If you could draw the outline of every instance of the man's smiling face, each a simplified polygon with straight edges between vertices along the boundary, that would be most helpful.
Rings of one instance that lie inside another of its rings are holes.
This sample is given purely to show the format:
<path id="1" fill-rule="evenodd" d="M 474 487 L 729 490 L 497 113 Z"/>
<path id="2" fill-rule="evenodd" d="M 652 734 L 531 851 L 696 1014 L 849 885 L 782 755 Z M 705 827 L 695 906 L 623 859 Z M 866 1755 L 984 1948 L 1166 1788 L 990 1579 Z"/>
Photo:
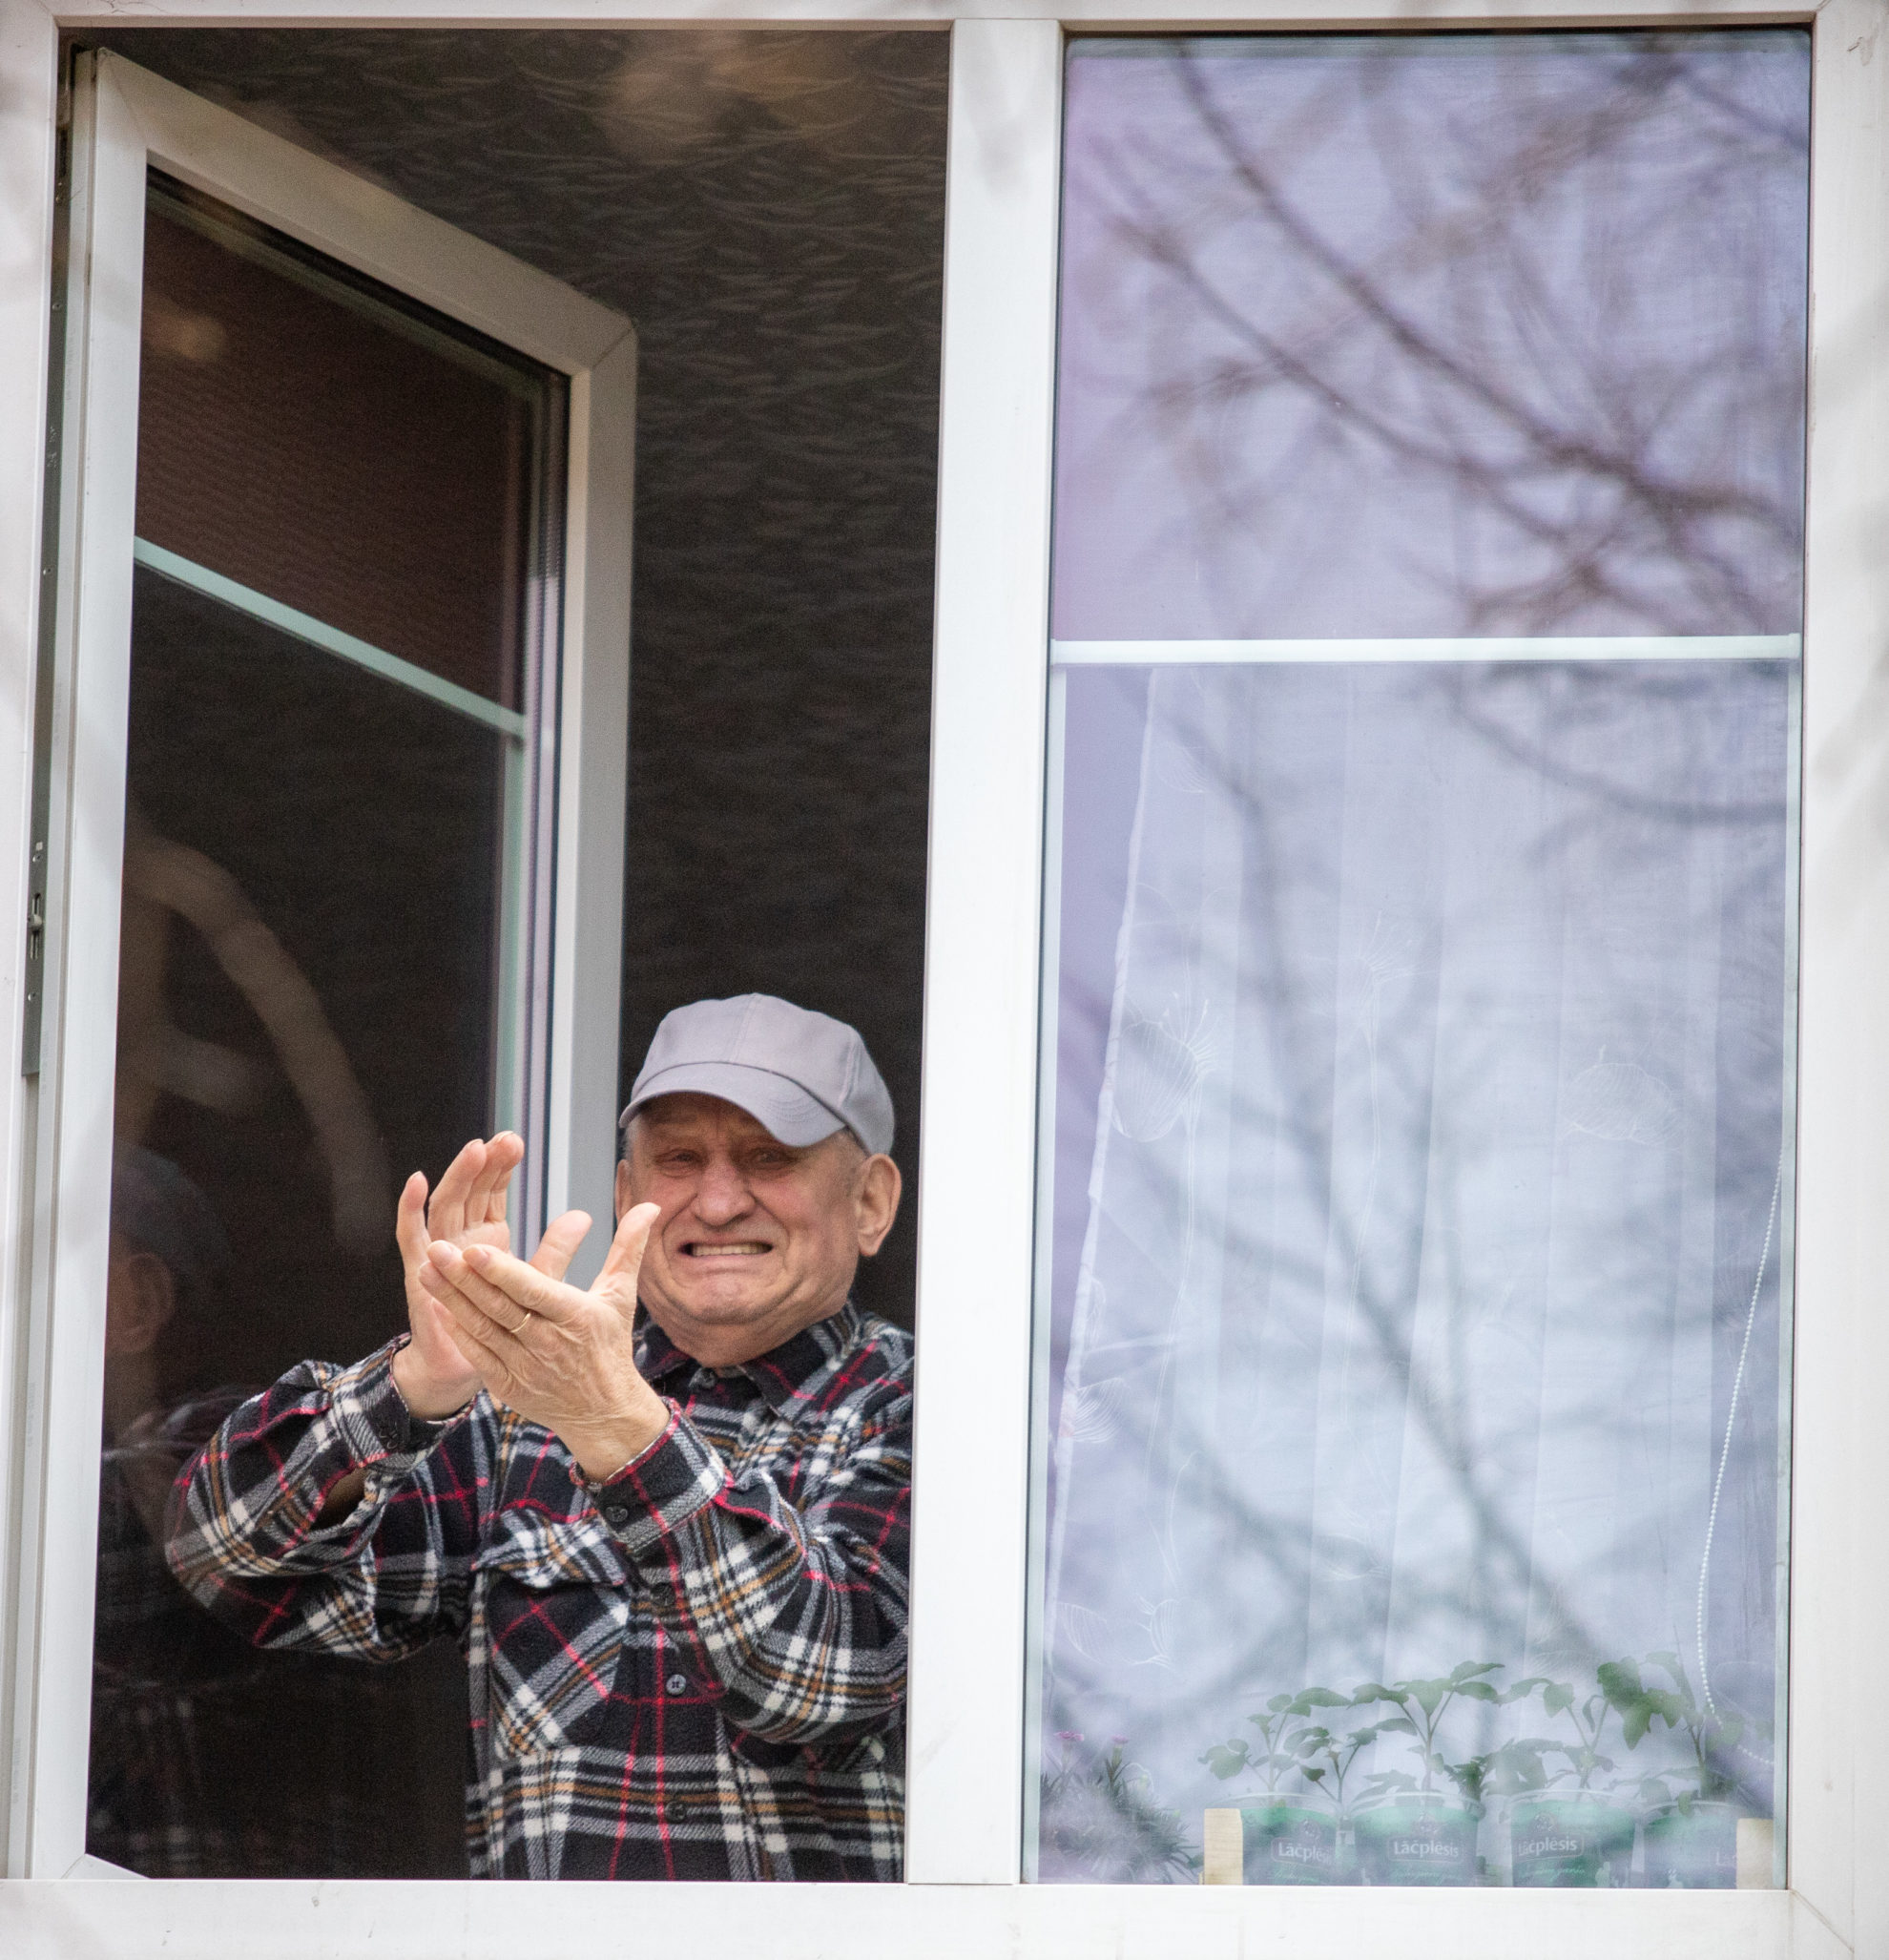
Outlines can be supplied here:
<path id="1" fill-rule="evenodd" d="M 632 1120 L 629 1151 L 617 1173 L 617 1213 L 635 1203 L 655 1202 L 662 1210 L 639 1272 L 638 1297 L 680 1349 L 708 1366 L 730 1366 L 763 1353 L 844 1305 L 860 1256 L 876 1251 L 892 1223 L 899 1199 L 899 1173 L 888 1157 L 869 1157 L 845 1130 L 803 1149 L 781 1143 L 748 1113 L 716 1097 L 692 1093 L 657 1097 Z"/>

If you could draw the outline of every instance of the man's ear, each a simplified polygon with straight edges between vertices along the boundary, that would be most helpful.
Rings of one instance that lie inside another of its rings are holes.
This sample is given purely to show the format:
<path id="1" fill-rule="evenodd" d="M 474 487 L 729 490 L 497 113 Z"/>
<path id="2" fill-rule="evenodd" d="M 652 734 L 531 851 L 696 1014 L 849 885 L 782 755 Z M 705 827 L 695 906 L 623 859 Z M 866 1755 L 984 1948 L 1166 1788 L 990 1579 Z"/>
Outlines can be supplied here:
<path id="1" fill-rule="evenodd" d="M 880 1249 L 896 1218 L 902 1195 L 902 1175 L 891 1157 L 881 1154 L 870 1157 L 861 1168 L 856 1188 L 859 1210 L 859 1249 L 861 1257 L 871 1257 Z"/>
<path id="2" fill-rule="evenodd" d="M 107 1358 L 149 1352 L 172 1318 L 176 1306 L 176 1282 L 168 1266 L 153 1253 L 139 1251 L 113 1261 L 108 1284 L 106 1345 Z"/>
<path id="3" fill-rule="evenodd" d="M 631 1178 L 630 1167 L 627 1157 L 619 1157 L 615 1170 L 613 1192 L 613 1211 L 615 1220 L 620 1220 L 634 1201 L 631 1193 Z"/>

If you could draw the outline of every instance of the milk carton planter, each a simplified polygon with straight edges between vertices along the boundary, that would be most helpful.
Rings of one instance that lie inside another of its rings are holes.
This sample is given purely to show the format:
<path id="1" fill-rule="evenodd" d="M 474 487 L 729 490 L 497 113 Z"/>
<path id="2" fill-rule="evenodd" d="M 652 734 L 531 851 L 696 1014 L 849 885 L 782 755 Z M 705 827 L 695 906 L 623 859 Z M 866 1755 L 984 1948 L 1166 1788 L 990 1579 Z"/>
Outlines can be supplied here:
<path id="1" fill-rule="evenodd" d="M 1247 1718 L 1257 1736 L 1232 1738 L 1208 1749 L 1199 1760 L 1222 1782 L 1243 1775 L 1258 1776 L 1263 1788 L 1241 1802 L 1243 1875 L 1246 1884 L 1325 1884 L 1338 1876 L 1338 1821 L 1328 1812 L 1307 1806 L 1303 1795 L 1289 1795 L 1280 1785 L 1290 1781 L 1318 1781 L 1304 1778 L 1308 1707 L 1300 1698 L 1281 1693 L 1271 1698 L 1263 1711 Z"/>
<path id="2" fill-rule="evenodd" d="M 1516 1803 L 1509 1818 L 1513 1886 L 1520 1887 L 1625 1887 L 1629 1882 L 1634 1844 L 1635 1821 L 1630 1812 L 1590 1796 L 1541 1797 Z"/>
<path id="3" fill-rule="evenodd" d="M 1445 1717 L 1459 1701 L 1503 1706 L 1533 1691 L 1532 1680 L 1504 1692 L 1486 1678 L 1502 1670 L 1498 1662 L 1464 1662 L 1444 1677 L 1365 1683 L 1353 1696 L 1355 1705 L 1390 1704 L 1399 1712 L 1378 1724 L 1378 1733 L 1408 1735 L 1415 1746 L 1422 1780 L 1398 1772 L 1380 1772 L 1370 1778 L 1370 1806 L 1355 1817 L 1359 1873 L 1365 1885 L 1478 1885 L 1482 1876 L 1477 1845 L 1484 1794 L 1503 1751 L 1451 1762 L 1440 1747 Z M 1451 1802 L 1435 1787 L 1440 1777 L 1454 1785 L 1463 1802 Z"/>
<path id="4" fill-rule="evenodd" d="M 1346 1781 L 1360 1755 L 1388 1730 L 1412 1733 L 1402 1718 L 1347 1731 L 1332 1731 L 1318 1717 L 1358 1706 L 1360 1698 L 1313 1686 L 1295 1695 L 1277 1694 L 1247 1720 L 1257 1735 L 1232 1738 L 1208 1749 L 1199 1760 L 1222 1782 L 1249 1774 L 1260 1779 L 1261 1789 L 1241 1802 L 1243 1871 L 1246 1884 L 1356 1884 L 1357 1857 L 1346 1797 Z M 1307 1803 L 1311 1790 L 1332 1808 Z M 1375 1684 L 1366 1699 L 1380 1699 Z"/>
<path id="5" fill-rule="evenodd" d="M 1479 1882 L 1477 1847 L 1480 1818 L 1467 1807 L 1448 1802 L 1440 1796 L 1416 1793 L 1358 1813 L 1355 1822 L 1360 1878 L 1368 1885 L 1438 1887 L 1473 1885 Z"/>
<path id="6" fill-rule="evenodd" d="M 1645 1824 L 1645 1866 L 1647 1886 L 1661 1888 L 1730 1888 L 1735 1885 L 1737 1873 L 1736 1842 L 1737 1811 L 1729 1804 L 1696 1801 L 1656 1812 Z"/>
<path id="7" fill-rule="evenodd" d="M 1338 1822 L 1331 1814 L 1286 1802 L 1270 1800 L 1241 1804 L 1244 1882 L 1248 1885 L 1317 1885 L 1333 1883 L 1338 1877 Z"/>
<path id="8" fill-rule="evenodd" d="M 1382 1731 L 1382 1723 L 1347 1730 L 1332 1730 L 1320 1720 L 1308 1725 L 1297 1741 L 1301 1778 L 1332 1802 L 1337 1808 L 1335 1882 L 1354 1885 L 1359 1879 L 1357 1843 L 1353 1810 L 1347 1799 L 1346 1783 L 1358 1762 Z M 1321 1688 L 1305 1689 L 1292 1705 L 1295 1712 L 1310 1717 L 1356 1705 L 1351 1698 Z"/>
<path id="9" fill-rule="evenodd" d="M 1725 1799 L 1735 1792 L 1736 1773 L 1728 1766 L 1747 1726 L 1739 1715 L 1711 1699 L 1709 1684 L 1698 1695 L 1678 1655 L 1667 1651 L 1648 1657 L 1671 1684 L 1669 1688 L 1650 1683 L 1633 1659 L 1605 1664 L 1598 1671 L 1602 1690 L 1622 1717 L 1623 1734 L 1630 1749 L 1637 1748 L 1657 1723 L 1690 1748 L 1692 1760 L 1682 1770 L 1662 1769 L 1641 1780 L 1642 1798 L 1672 1800 L 1672 1783 L 1682 1784 L 1676 1800 L 1662 1803 L 1644 1821 L 1645 1883 L 1651 1887 L 1731 1888 L 1737 1881 L 1737 1809 Z"/>
<path id="10" fill-rule="evenodd" d="M 1508 1819 L 1512 1883 L 1515 1887 L 1624 1887 L 1630 1883 L 1635 1834 L 1634 1814 L 1589 1786 L 1593 1778 L 1612 1773 L 1615 1760 L 1602 1752 L 1612 1706 L 1604 1689 L 1582 1697 L 1574 1686 L 1542 1678 L 1518 1684 L 1519 1691 L 1539 1690 L 1545 1713 L 1573 1732 L 1571 1736 L 1523 1740 L 1509 1745 L 1511 1786 L 1517 1795 Z M 1572 1778 L 1574 1789 L 1557 1795 L 1547 1786 Z M 1547 1758 L 1560 1758 L 1566 1766 L 1550 1775 Z"/>

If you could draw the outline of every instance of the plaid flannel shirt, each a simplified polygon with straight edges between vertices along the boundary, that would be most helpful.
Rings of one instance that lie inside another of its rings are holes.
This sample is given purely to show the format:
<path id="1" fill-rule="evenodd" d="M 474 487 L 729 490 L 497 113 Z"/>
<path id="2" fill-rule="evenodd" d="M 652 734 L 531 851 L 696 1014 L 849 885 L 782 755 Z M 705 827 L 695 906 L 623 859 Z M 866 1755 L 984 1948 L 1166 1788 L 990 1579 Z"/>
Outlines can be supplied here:
<path id="1" fill-rule="evenodd" d="M 434 1425 L 410 1416 L 390 1377 L 397 1342 L 352 1367 L 306 1362 L 233 1414 L 177 1480 L 167 1553 L 192 1595 L 261 1647 L 314 1649 L 387 1662 L 448 1634 L 464 1644 L 471 1692 L 467 1825 L 474 1875 L 590 1878 L 897 1879 L 901 1876 L 911 1396 L 909 1337 L 850 1305 L 756 1361 L 721 1373 L 698 1366 L 649 1323 L 639 1328 L 639 1363 L 673 1408 L 666 1433 L 610 1481 L 591 1484 L 553 1434 L 480 1396 L 458 1417 Z M 365 1466 L 366 1492 L 352 1512 L 321 1529 L 314 1522 L 330 1490 Z"/>

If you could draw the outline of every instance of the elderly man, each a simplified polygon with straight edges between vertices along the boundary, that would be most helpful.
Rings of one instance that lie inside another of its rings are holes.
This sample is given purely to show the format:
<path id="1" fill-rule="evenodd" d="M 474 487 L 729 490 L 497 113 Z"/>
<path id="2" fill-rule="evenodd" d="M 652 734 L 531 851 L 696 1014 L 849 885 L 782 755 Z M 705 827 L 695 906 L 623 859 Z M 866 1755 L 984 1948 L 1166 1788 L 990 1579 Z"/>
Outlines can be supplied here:
<path id="1" fill-rule="evenodd" d="M 901 1867 L 911 1356 L 907 1337 L 848 1303 L 857 1262 L 882 1243 L 901 1198 L 889 1095 L 855 1030 L 766 995 L 679 1008 L 660 1026 L 624 1113 L 615 1235 L 600 1278 L 582 1292 L 562 1278 L 591 1221 L 576 1212 L 553 1221 L 529 1264 L 509 1255 L 505 1191 L 524 1147 L 509 1134 L 466 1146 L 430 1199 L 417 1173 L 399 1202 L 410 1332 L 350 1368 L 310 1361 L 233 1415 L 179 1482 L 168 1549 L 174 1570 L 197 1597 L 262 1646 L 305 1647 L 391 1661 L 446 1634 L 465 1646 L 470 1678 L 469 1845 L 475 1874 L 539 1877 L 898 1879 Z"/>

